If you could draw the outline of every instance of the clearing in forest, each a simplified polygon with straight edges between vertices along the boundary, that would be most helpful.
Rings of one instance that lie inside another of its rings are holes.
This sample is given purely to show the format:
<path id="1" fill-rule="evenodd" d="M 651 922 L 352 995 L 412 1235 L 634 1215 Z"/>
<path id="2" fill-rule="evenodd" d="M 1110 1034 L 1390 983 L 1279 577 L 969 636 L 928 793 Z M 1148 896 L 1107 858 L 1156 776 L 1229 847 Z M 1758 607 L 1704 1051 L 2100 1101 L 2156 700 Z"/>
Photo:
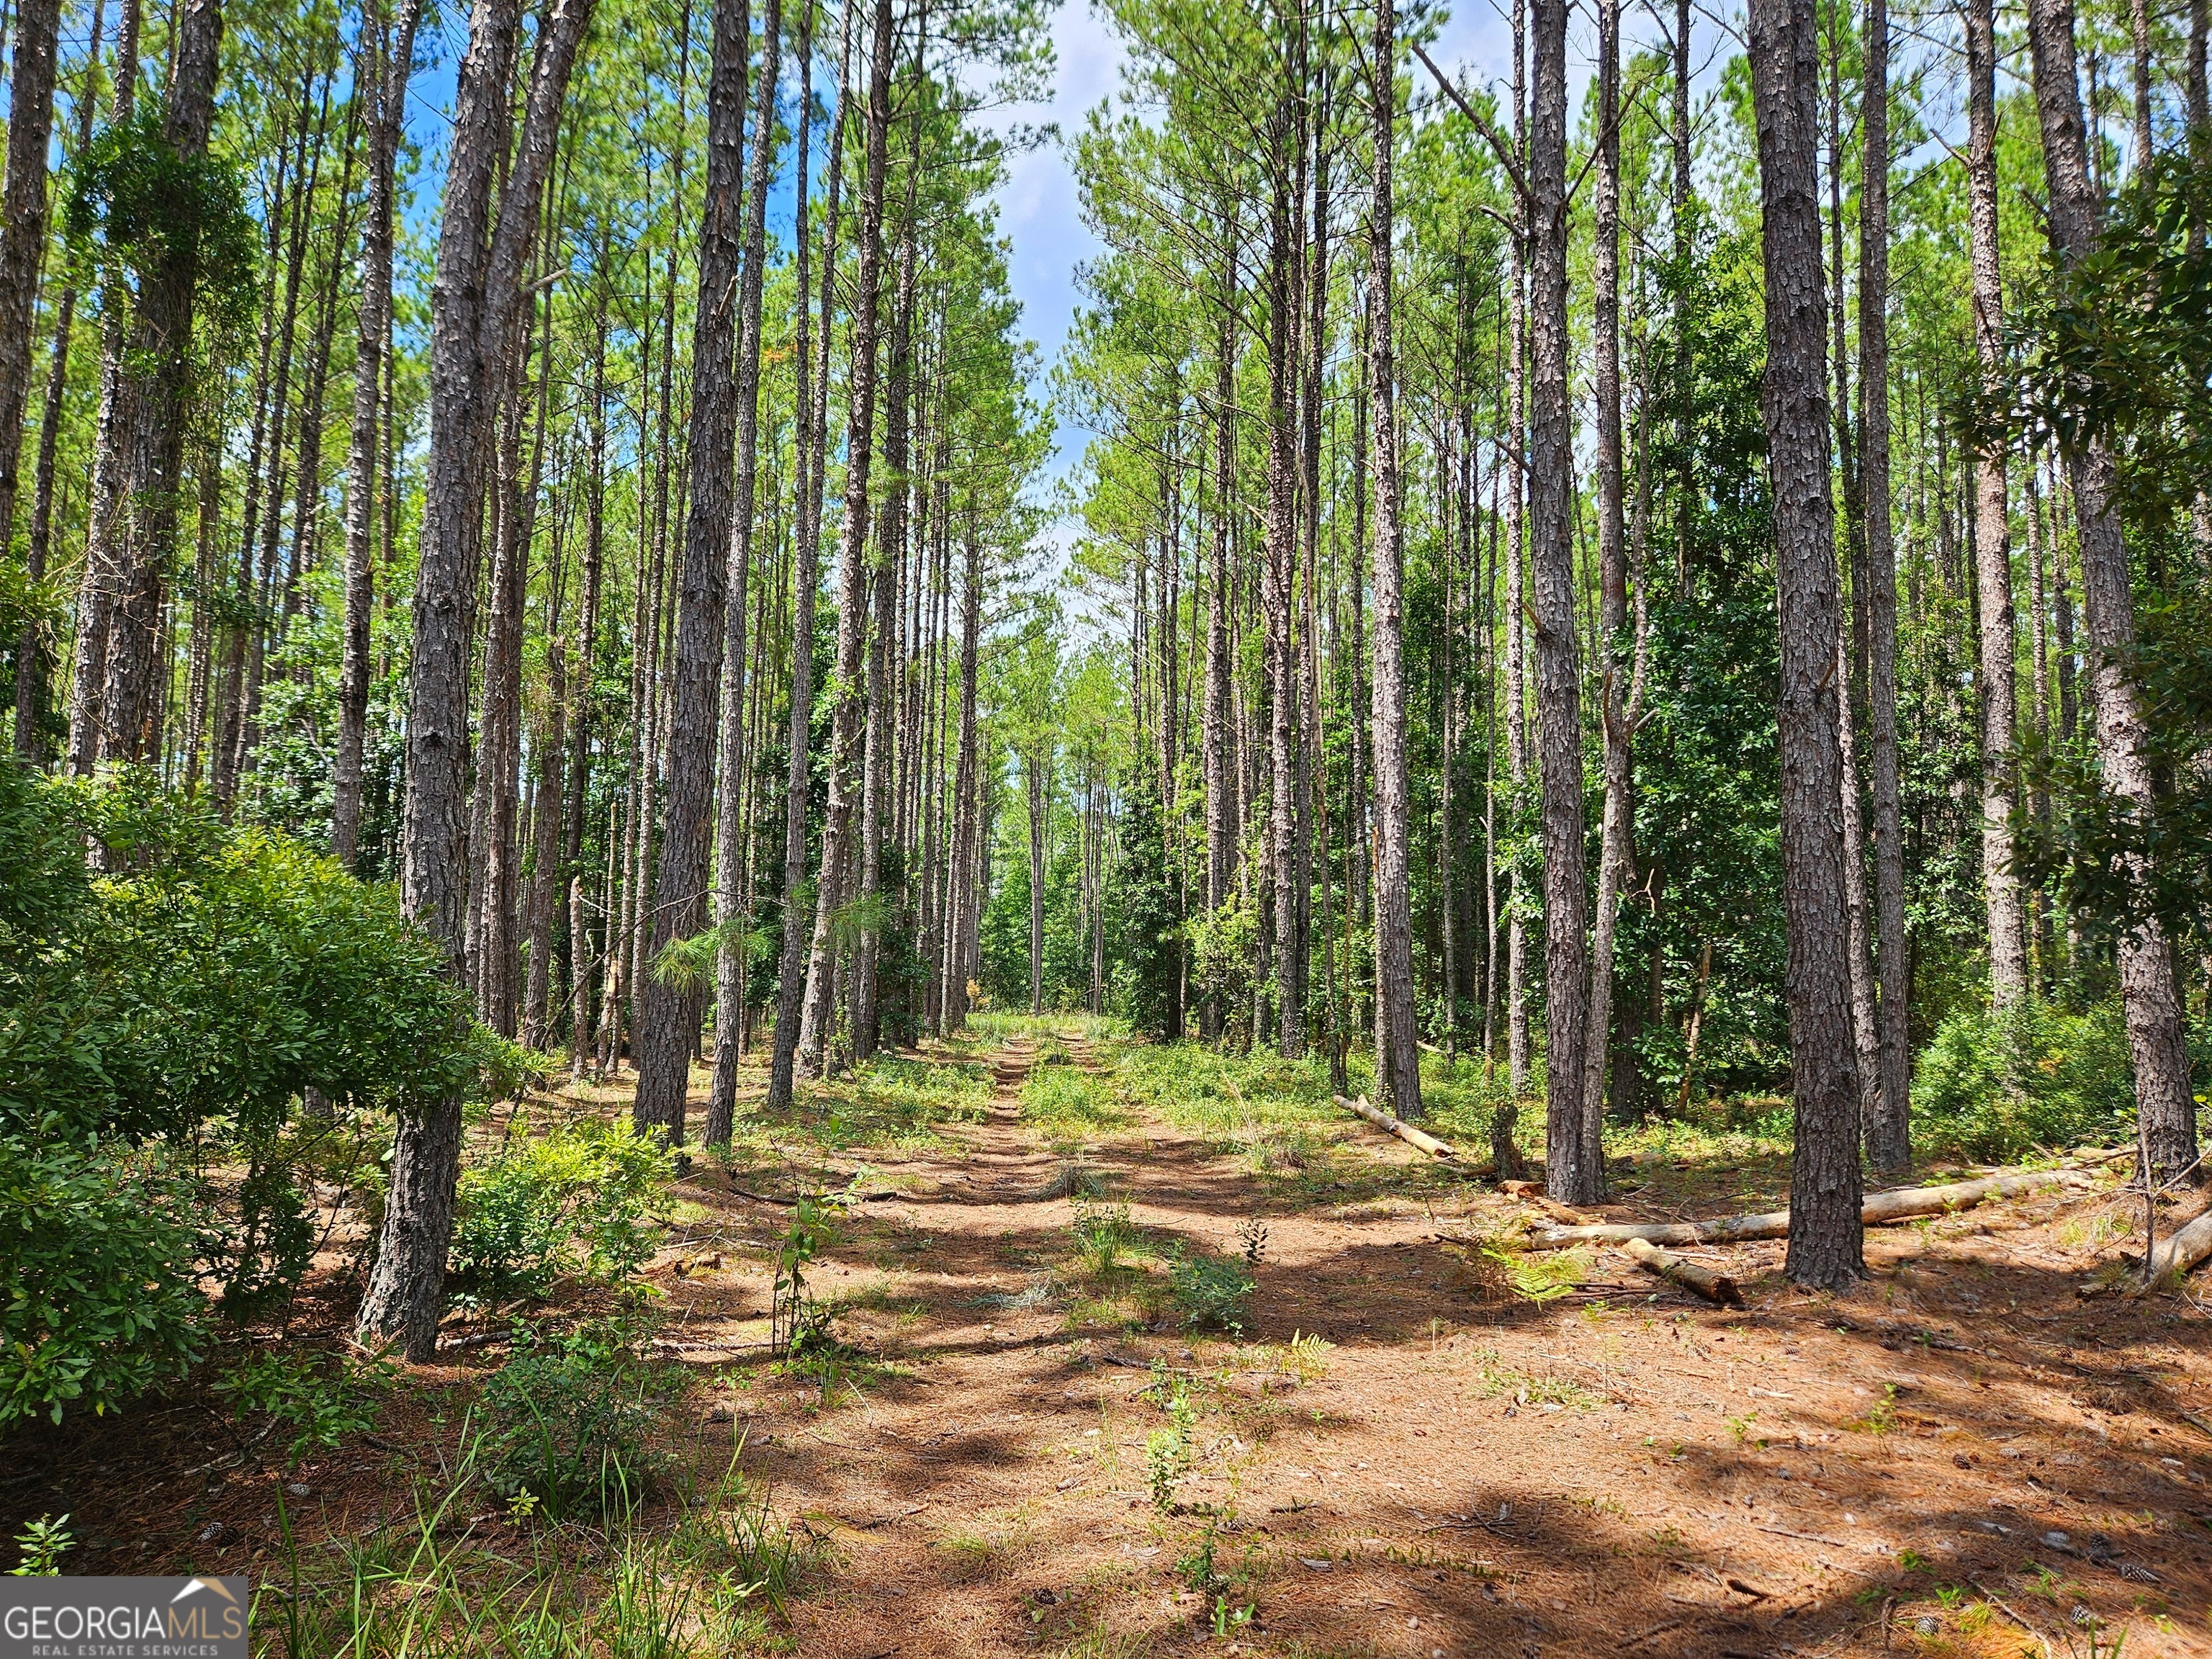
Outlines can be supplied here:
<path id="1" fill-rule="evenodd" d="M 1048 1653 L 1709 1656 L 2212 1653 L 2212 1382 L 2202 1324 L 2165 1299 L 2081 1298 L 2079 1285 L 2136 1221 L 2116 1172 L 1972 1212 L 1869 1231 L 1869 1284 L 1844 1299 L 1799 1294 L 1779 1279 L 1780 1242 L 1691 1252 L 1744 1286 L 1746 1309 L 1709 1306 L 1611 1253 L 1517 1254 L 1513 1237 L 1547 1217 L 1342 1115 L 1304 1066 L 1132 1042 L 1103 1021 L 985 1019 L 971 1038 L 873 1062 L 776 1125 L 744 1115 L 730 1159 L 702 1158 L 664 1192 L 646 1299 L 568 1281 L 453 1320 L 447 1364 L 407 1370 L 402 1383 L 239 1387 L 256 1355 L 336 1347 L 357 1293 L 342 1214 L 310 1292 L 258 1340 L 128 1415 L 23 1434 L 0 1493 L 9 1519 L 66 1509 L 79 1571 L 247 1571 L 268 1651 L 673 1654 L 786 1651 L 835 1659 Z M 1675 1128 L 1631 1139 L 1606 1219 L 1663 1219 L 1770 1206 L 1783 1197 L 1787 1148 L 1753 1132 Z M 627 1109 L 613 1085 L 533 1097 L 521 1128 Z"/>

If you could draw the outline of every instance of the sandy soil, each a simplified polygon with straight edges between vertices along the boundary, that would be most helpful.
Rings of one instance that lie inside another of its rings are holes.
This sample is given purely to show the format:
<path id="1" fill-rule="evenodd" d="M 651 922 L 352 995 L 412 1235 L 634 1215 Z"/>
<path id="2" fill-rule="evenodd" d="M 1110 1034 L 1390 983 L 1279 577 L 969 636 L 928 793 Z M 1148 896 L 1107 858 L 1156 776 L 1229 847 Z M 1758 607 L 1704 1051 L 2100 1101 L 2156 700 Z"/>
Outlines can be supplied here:
<path id="1" fill-rule="evenodd" d="M 1522 1206 L 1473 1182 L 1434 1197 L 1291 1209 L 1240 1160 L 1150 1121 L 1092 1145 L 1083 1157 L 1150 1236 L 1234 1255 L 1249 1219 L 1268 1230 L 1242 1341 L 1091 1316 L 1072 1269 L 1066 1165 L 1018 1119 L 1015 1097 L 1036 1051 L 1018 1042 L 997 1055 L 993 1109 L 942 1150 L 867 1159 L 863 1195 L 813 1282 L 842 1305 L 837 1333 L 866 1358 L 824 1386 L 758 1364 L 771 1285 L 764 1250 L 785 1218 L 702 1164 L 679 1189 L 697 1208 L 653 1269 L 669 1292 L 662 1352 L 694 1372 L 695 1389 L 667 1425 L 670 1446 L 705 1470 L 740 1457 L 781 1513 L 823 1537 L 827 1556 L 793 1611 L 795 1651 L 827 1659 L 1052 1652 L 1438 1656 L 2090 1655 L 2212 1655 L 2212 1380 L 2204 1314 L 2178 1298 L 2081 1298 L 2083 1273 L 2113 1251 L 2093 1230 L 2116 1194 L 2063 1194 L 1869 1234 L 1869 1284 L 1844 1299 L 1802 1295 L 1779 1279 L 1779 1243 L 1695 1253 L 1746 1285 L 1747 1310 L 1714 1309 L 1607 1255 L 1571 1292 L 1540 1304 L 1515 1297 L 1471 1239 L 1509 1224 Z M 88 1543 L 76 1571 L 272 1571 L 276 1484 L 304 1535 L 354 1531 L 399 1504 L 410 1474 L 499 1352 L 490 1346 L 417 1373 L 376 1437 L 289 1474 L 243 1447 L 204 1395 L 186 1389 L 125 1419 L 30 1431 L 0 1447 L 0 1517 L 70 1510 Z M 1195 1463 L 1164 1512 L 1149 1496 L 1146 1439 L 1167 1423 L 1156 1366 L 1192 1401 Z M 1661 1169 L 1610 1219 L 1668 1215 L 1689 1177 Z M 304 1335 L 344 1327 L 336 1285 L 294 1315 Z M 1223 1587 L 1201 1596 L 1182 1563 L 1210 1537 Z M 1376 1133 L 1359 1148 L 1386 1165 L 1419 1156 Z M 751 1171 L 737 1184 L 768 1193 L 775 1171 Z"/>

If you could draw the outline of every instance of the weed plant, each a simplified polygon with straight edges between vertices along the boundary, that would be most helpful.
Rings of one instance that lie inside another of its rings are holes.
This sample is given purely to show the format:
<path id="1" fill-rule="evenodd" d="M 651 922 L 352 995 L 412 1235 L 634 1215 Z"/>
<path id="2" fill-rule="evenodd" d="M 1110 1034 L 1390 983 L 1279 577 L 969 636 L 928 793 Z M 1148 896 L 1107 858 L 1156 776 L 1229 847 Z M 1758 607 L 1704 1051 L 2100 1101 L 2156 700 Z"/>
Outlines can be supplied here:
<path id="1" fill-rule="evenodd" d="M 639 1501 L 663 1471 L 665 1461 L 647 1447 L 647 1433 L 659 1411 L 681 1392 L 681 1379 L 635 1357 L 635 1324 L 620 1320 L 592 1322 L 550 1341 L 531 1341 L 486 1384 L 480 1404 L 485 1426 L 485 1484 L 519 1516 L 540 1514 L 556 1521 L 582 1514 L 604 1514 Z"/>
<path id="2" fill-rule="evenodd" d="M 1085 1271 L 1094 1279 L 1107 1279 L 1113 1274 L 1125 1255 L 1132 1253 L 1139 1243 L 1139 1232 L 1131 1221 L 1127 1200 L 1078 1197 L 1073 1200 L 1070 1232 Z"/>

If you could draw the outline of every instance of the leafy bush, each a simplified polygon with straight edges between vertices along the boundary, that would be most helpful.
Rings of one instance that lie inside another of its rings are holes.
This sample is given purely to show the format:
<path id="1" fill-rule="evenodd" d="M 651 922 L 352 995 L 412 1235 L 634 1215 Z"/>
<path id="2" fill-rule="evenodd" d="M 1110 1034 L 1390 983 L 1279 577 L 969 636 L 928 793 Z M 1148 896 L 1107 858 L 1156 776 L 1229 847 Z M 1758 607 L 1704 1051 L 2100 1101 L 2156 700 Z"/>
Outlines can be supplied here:
<path id="1" fill-rule="evenodd" d="M 391 889 L 367 886 L 281 836 L 226 826 L 207 807 L 162 792 L 147 773 L 100 782 L 54 781 L 0 766 L 0 1281 L 9 1339 L 0 1360 L 0 1420 L 76 1401 L 105 1411 L 187 1362 L 204 1302 L 197 1281 L 204 1273 L 222 1282 L 226 1310 L 243 1312 L 289 1293 L 308 1263 L 312 1237 L 301 1188 L 332 1127 L 427 1097 L 482 1095 L 513 1087 L 520 1051 L 476 1023 L 435 943 L 406 921 Z M 333 1117 L 301 1130 L 298 1104 L 311 1088 L 333 1103 Z"/>
<path id="2" fill-rule="evenodd" d="M 66 1407 L 104 1413 L 197 1360 L 205 1304 L 193 1281 L 204 1240 L 189 1219 L 190 1205 L 162 1158 L 94 1139 L 39 1138 L 0 1130 L 0 1431 L 40 1413 L 59 1421 Z"/>
<path id="3" fill-rule="evenodd" d="M 659 1184 L 672 1170 L 671 1157 L 656 1141 L 623 1123 L 561 1130 L 541 1139 L 519 1138 L 490 1161 L 465 1172 L 459 1184 L 459 1207 L 451 1245 L 451 1266 L 465 1288 L 479 1297 L 544 1296 L 565 1272 L 610 1283 L 633 1275 L 651 1255 L 655 1244 L 648 1213 Z"/>
<path id="4" fill-rule="evenodd" d="M 618 1324 L 594 1322 L 552 1343 L 526 1347 L 487 1383 L 480 1404 L 489 1424 L 487 1485 L 503 1499 L 556 1521 L 582 1510 L 603 1511 L 634 1502 L 648 1490 L 659 1471 L 659 1461 L 647 1449 L 646 1436 L 657 1408 L 678 1386 L 636 1358 L 630 1330 Z"/>
<path id="5" fill-rule="evenodd" d="M 27 859 L 0 858 L 0 1119 L 23 1124 L 57 1112 L 78 1129 L 181 1137 L 217 1121 L 248 1148 L 278 1133 L 307 1088 L 353 1106 L 389 1108 L 415 1098 L 500 1092 L 514 1083 L 518 1053 L 474 1021 L 434 941 L 404 919 L 392 889 L 367 886 L 283 836 L 224 826 L 211 812 L 130 779 L 112 787 L 54 783 L 0 768 L 0 849 Z M 88 836 L 100 848 L 109 873 L 88 878 L 81 857 Z"/>
<path id="6" fill-rule="evenodd" d="M 341 1356 L 326 1373 L 308 1355 L 262 1352 L 247 1356 L 217 1381 L 215 1389 L 240 1411 L 262 1413 L 294 1431 L 286 1456 L 295 1463 L 309 1449 L 335 1449 L 349 1437 L 374 1429 L 383 1399 L 396 1381 L 397 1368 L 387 1364 L 351 1365 Z"/>
<path id="7" fill-rule="evenodd" d="M 2132 1136 L 2134 1112 L 2130 1061 L 2123 1011 L 2115 1001 L 2075 1013 L 2031 999 L 1997 1012 L 1965 1011 L 1947 1019 L 1919 1059 L 1912 1093 L 1914 1139 L 1924 1149 L 2001 1161 L 2036 1147 L 2122 1141 Z"/>

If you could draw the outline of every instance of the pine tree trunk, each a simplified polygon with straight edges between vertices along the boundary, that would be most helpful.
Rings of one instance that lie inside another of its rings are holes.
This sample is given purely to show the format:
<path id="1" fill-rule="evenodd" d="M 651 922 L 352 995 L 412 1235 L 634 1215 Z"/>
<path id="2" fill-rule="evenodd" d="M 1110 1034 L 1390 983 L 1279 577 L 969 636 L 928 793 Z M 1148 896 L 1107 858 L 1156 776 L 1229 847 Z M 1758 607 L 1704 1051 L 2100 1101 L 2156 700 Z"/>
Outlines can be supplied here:
<path id="1" fill-rule="evenodd" d="M 982 572 L 981 545 L 974 521 L 971 496 L 963 584 L 958 741 L 954 804 L 956 817 L 952 839 L 951 919 L 948 951 L 946 1030 L 959 1030 L 969 1006 L 969 965 L 973 955 L 971 917 L 978 905 L 974 876 L 981 843 L 980 811 L 981 770 L 977 702 Z"/>
<path id="2" fill-rule="evenodd" d="M 2002 1008 L 2020 1000 L 2027 989 L 2021 889 L 2013 867 L 2014 769 L 2016 746 L 2015 643 L 2005 457 L 2001 437 L 1976 450 L 1972 458 L 1978 610 L 1981 763 L 1981 847 L 1993 1006 Z M 1986 391 L 2002 374 L 2002 296 L 1998 240 L 1993 0 L 1970 0 L 1967 20 L 1970 127 L 1967 167 L 1973 335 Z"/>
<path id="3" fill-rule="evenodd" d="M 2142 695 L 2129 665 L 2136 639 L 2128 553 L 2112 505 L 2116 483 L 2113 459 L 2100 442 L 2093 441 L 2068 454 L 2081 550 L 2084 618 L 2093 652 L 2089 667 L 2091 699 L 2105 788 L 2146 817 L 2155 812 Z M 2119 976 L 2130 1036 L 2139 1121 L 2151 1180 L 2172 1180 L 2196 1163 L 2197 1125 L 2172 954 L 2164 929 L 2153 920 L 2124 934 L 2118 942 Z M 2028 22 L 2035 91 L 2048 184 L 2050 235 L 2062 270 L 2071 270 L 2093 252 L 2099 236 L 2098 197 L 2090 179 L 2074 50 L 2074 13 L 2071 0 L 2030 0 Z M 2130 873 L 2139 881 L 2149 873 L 2138 868 Z"/>
<path id="4" fill-rule="evenodd" d="M 466 918 L 465 777 L 469 713 L 468 617 L 479 574 L 487 438 L 513 349 L 522 281 L 565 92 L 593 0 L 553 0 L 539 27 L 520 133 L 493 232 L 490 210 L 494 171 L 508 137 L 508 84 L 520 22 L 519 0 L 476 0 L 459 86 L 432 303 L 431 434 L 416 592 L 408 739 L 409 789 L 403 817 L 401 897 L 406 914 L 436 939 L 458 972 Z M 398 1340 L 416 1364 L 434 1358 L 459 1157 L 461 1099 L 449 1096 L 410 1103 L 398 1113 L 384 1228 L 357 1321 L 362 1340 L 373 1346 Z"/>
<path id="5" fill-rule="evenodd" d="M 1423 1115 L 1413 997 L 1410 893 L 1410 790 L 1407 773 L 1403 654 L 1404 605 L 1393 296 L 1395 0 L 1382 0 L 1376 10 L 1372 61 L 1377 67 L 1371 98 L 1374 168 L 1371 210 L 1368 382 L 1371 412 L 1372 548 L 1375 601 L 1372 709 L 1376 815 L 1376 951 L 1378 1103 L 1409 1121 Z"/>
<path id="6" fill-rule="evenodd" d="M 1597 504 L 1602 675 L 1600 684 L 1605 788 L 1601 855 L 1590 953 L 1589 1021 L 1582 1079 L 1583 1143 L 1601 1148 L 1606 1092 L 1605 1074 L 1611 1024 L 1614 939 L 1619 895 L 1632 877 L 1632 762 L 1621 639 L 1628 621 L 1619 321 L 1620 202 L 1619 105 L 1620 0 L 1600 0 L 1598 59 L 1600 134 L 1595 174 L 1594 319 L 1598 442 Z"/>
<path id="7" fill-rule="evenodd" d="M 798 237 L 797 407 L 805 441 L 800 459 L 799 514 L 793 581 L 793 637 L 778 1001 L 766 1109 L 772 1116 L 789 1110 L 800 1030 L 808 934 L 801 926 L 805 877 L 815 618 L 819 560 L 818 538 L 825 471 L 828 380 L 843 136 L 849 104 L 854 6 L 843 7 L 837 100 L 826 171 L 819 356 L 809 389 L 805 270 L 807 237 Z M 804 145 L 800 146 L 798 200 L 806 199 Z"/>
<path id="8" fill-rule="evenodd" d="M 746 274 L 743 256 L 748 226 L 742 198 L 744 128 L 750 27 L 748 0 L 716 0 L 708 116 L 708 150 L 691 360 L 693 378 L 688 461 L 690 474 L 667 743 L 667 784 L 647 966 L 637 983 L 637 1085 L 633 1117 L 640 1131 L 658 1128 L 673 1146 L 684 1140 L 689 1069 L 696 1012 L 695 994 L 664 981 L 649 965 L 668 945 L 701 932 L 704 921 L 721 683 L 726 671 L 743 682 L 744 592 L 731 605 L 732 465 L 740 401 L 735 367 L 740 330 L 732 296 Z M 737 661 L 730 663 L 726 636 L 733 613 L 738 634 Z M 739 761 L 732 743 L 723 763 L 734 774 Z"/>
<path id="9" fill-rule="evenodd" d="M 1034 739 L 1035 745 L 1023 758 L 1028 816 L 1029 874 L 1029 944 L 1030 1012 L 1033 1017 L 1042 1013 L 1043 892 L 1046 860 L 1046 837 L 1049 810 L 1053 738 L 1048 734 Z"/>
<path id="10" fill-rule="evenodd" d="M 1782 777 L 1782 829 L 1796 1132 L 1787 1273 L 1798 1284 L 1839 1290 L 1863 1276 L 1858 1109 L 1841 836 L 1836 811 L 1842 781 L 1838 721 L 1844 690 L 1835 672 L 1840 615 L 1828 449 L 1822 243 L 1817 192 L 1818 32 L 1811 0 L 1756 0 L 1750 15 L 1750 47 L 1761 177 L 1768 359 L 1761 396 L 1772 482 L 1782 678 L 1778 712 Z"/>
<path id="11" fill-rule="evenodd" d="M 44 580 L 49 561 L 59 428 L 67 387 L 67 368 L 78 295 L 74 279 L 65 283 L 54 317 L 52 353 L 43 398 L 32 514 L 26 557 L 27 574 L 33 582 Z M 49 653 L 44 629 L 36 617 L 27 620 L 16 639 L 13 748 L 19 759 L 39 762 L 45 757 L 41 732 Z M 76 152 L 81 154 L 91 141 L 105 0 L 94 0 L 82 94 L 76 99 Z"/>
<path id="12" fill-rule="evenodd" d="M 880 904 L 885 821 L 896 762 L 892 752 L 898 702 L 893 682 L 899 629 L 898 588 L 907 557 L 913 404 L 913 324 L 915 299 L 920 166 L 908 165 L 907 198 L 899 218 L 897 274 L 885 380 L 884 477 L 872 608 L 877 622 L 869 655 L 868 710 L 863 761 L 859 889 L 863 920 L 854 949 L 852 1036 L 855 1060 L 865 1060 L 875 1054 L 878 1040 L 878 969 L 886 912 Z M 912 155 L 919 155 L 921 136 L 918 122 L 910 139 Z"/>
<path id="13" fill-rule="evenodd" d="M 1583 793 L 1571 514 L 1571 429 L 1568 399 L 1565 0 L 1534 0 L 1534 78 L 1528 167 L 1533 393 L 1529 441 L 1529 514 L 1537 681 L 1546 941 L 1547 1072 L 1547 1192 L 1569 1204 L 1596 1202 L 1604 1189 L 1601 1146 L 1587 1141 L 1583 1118 L 1583 1071 L 1588 998 Z"/>
<path id="14" fill-rule="evenodd" d="M 1230 552 L 1235 462 L 1235 401 L 1237 226 L 1233 210 L 1224 216 L 1223 265 L 1215 349 L 1213 500 L 1207 602 L 1206 686 L 1201 744 L 1206 799 L 1206 907 L 1213 914 L 1228 902 L 1237 857 L 1237 794 L 1229 731 L 1231 717 L 1230 603 Z M 1201 1013 L 1203 1034 L 1210 1040 L 1221 1036 L 1228 1012 L 1218 991 L 1210 992 Z"/>
<path id="15" fill-rule="evenodd" d="M 110 625 L 120 572 L 121 513 L 126 491 L 127 446 L 131 418 L 123 355 L 122 295 L 102 306 L 101 355 L 85 547 L 76 611 L 65 765 L 70 775 L 88 775 L 101 757 L 101 695 Z M 135 100 L 141 15 L 140 0 L 125 0 L 118 35 L 109 125 L 118 126 L 130 120 Z"/>
<path id="16" fill-rule="evenodd" d="M 1859 293 L 1862 505 L 1867 553 L 1869 659 L 1868 689 L 1877 980 L 1876 1036 L 1879 1075 L 1875 1116 L 1865 1125 L 1866 1152 L 1875 1169 L 1887 1173 L 1908 1168 L 1911 1156 L 1907 968 L 1896 678 L 1897 580 L 1891 509 L 1887 298 L 1888 291 L 1888 0 L 1866 0 L 1863 31 L 1863 146 Z"/>
<path id="17" fill-rule="evenodd" d="M 404 127 L 404 103 L 422 0 L 403 0 L 399 17 L 388 44 L 384 38 L 380 0 L 367 0 L 361 65 L 370 146 L 346 497 L 344 605 L 337 744 L 332 763 L 331 854 L 343 866 L 354 868 L 358 848 L 370 667 L 371 612 L 374 601 L 373 535 L 383 348 L 391 313 L 395 216 L 394 194 L 398 147 Z"/>
<path id="18" fill-rule="evenodd" d="M 1528 754 L 1526 686 L 1528 436 L 1526 374 L 1528 325 L 1527 216 L 1523 211 L 1508 233 L 1510 331 L 1507 398 L 1510 430 L 1507 445 L 1506 704 L 1510 815 L 1517 823 L 1526 810 Z M 1516 856 L 1510 867 L 1507 932 L 1508 1063 L 1510 1091 L 1516 1101 L 1528 1092 L 1532 1047 L 1528 994 L 1528 942 L 1525 858 Z M 1515 0 L 1513 15 L 1514 97 L 1514 147 L 1518 156 L 1526 157 L 1526 0 Z"/>
<path id="19" fill-rule="evenodd" d="M 103 665 L 99 757 L 140 762 L 151 755 L 158 724 L 159 646 L 166 576 L 174 561 L 179 489 L 194 367 L 191 349 L 199 265 L 197 246 L 169 246 L 141 285 L 123 379 L 130 390 L 118 402 L 129 411 L 125 494 L 119 507 L 123 534 L 115 568 L 117 586 Z M 179 12 L 173 39 L 164 137 L 179 158 L 204 155 L 213 119 L 222 27 L 220 0 L 185 0 Z"/>
<path id="20" fill-rule="evenodd" d="M 1301 951 L 1295 852 L 1298 830 L 1297 777 L 1301 763 L 1292 602 L 1297 559 L 1297 471 L 1291 378 L 1297 317 L 1294 277 L 1301 256 L 1281 143 L 1287 138 L 1288 112 L 1279 106 L 1272 125 L 1282 137 L 1269 167 L 1274 178 L 1270 200 L 1267 272 L 1267 458 L 1262 575 L 1263 651 L 1269 718 L 1269 801 L 1267 850 L 1273 905 L 1278 1045 L 1285 1057 L 1299 1057 L 1304 1051 L 1305 1018 L 1297 970 Z"/>
<path id="21" fill-rule="evenodd" d="M 258 715 L 270 633 L 269 625 L 279 542 L 285 474 L 285 439 L 290 418 L 293 357 L 312 216 L 327 128 L 332 75 L 323 74 L 319 109 L 311 124 L 307 110 L 314 97 L 316 76 L 312 68 L 301 82 L 298 137 L 282 314 L 277 325 L 276 368 L 268 432 L 266 465 L 260 478 L 258 502 L 249 480 L 241 556 L 241 575 L 250 599 L 230 763 L 234 784 L 254 770 L 259 744 Z"/>
<path id="22" fill-rule="evenodd" d="M 741 757 L 746 678 L 744 617 L 752 555 L 758 461 L 758 426 L 766 204 L 775 160 L 775 98 L 782 33 L 781 0 L 768 0 L 763 29 L 757 116 L 746 188 L 744 265 L 738 299 L 735 453 L 727 589 L 731 597 L 721 690 L 722 764 L 716 828 L 716 921 L 725 932 L 717 955 L 714 1056 L 703 1139 L 708 1146 L 727 1145 L 733 1125 L 737 1062 L 743 1042 L 743 978 L 747 959 L 742 943 L 730 936 L 748 910 L 741 889 L 747 840 Z"/>
<path id="23" fill-rule="evenodd" d="M 30 391 L 33 324 L 47 229 L 47 165 L 58 61 L 60 0 L 17 0 L 17 37 L 9 90 L 4 200 L 0 198 L 0 539 L 10 538 L 18 492 L 21 438 Z"/>
<path id="24" fill-rule="evenodd" d="M 854 750 L 862 738 L 862 655 L 866 637 L 868 588 L 865 552 L 869 515 L 869 478 L 877 389 L 877 338 L 881 284 L 884 179 L 895 40 L 890 0 L 876 0 L 858 252 L 851 330 L 844 516 L 841 528 L 838 652 L 835 681 L 840 700 L 833 720 L 828 799 L 799 1041 L 800 1054 L 817 1064 L 824 1058 L 832 1013 L 833 924 L 847 871 L 854 785 Z"/>

